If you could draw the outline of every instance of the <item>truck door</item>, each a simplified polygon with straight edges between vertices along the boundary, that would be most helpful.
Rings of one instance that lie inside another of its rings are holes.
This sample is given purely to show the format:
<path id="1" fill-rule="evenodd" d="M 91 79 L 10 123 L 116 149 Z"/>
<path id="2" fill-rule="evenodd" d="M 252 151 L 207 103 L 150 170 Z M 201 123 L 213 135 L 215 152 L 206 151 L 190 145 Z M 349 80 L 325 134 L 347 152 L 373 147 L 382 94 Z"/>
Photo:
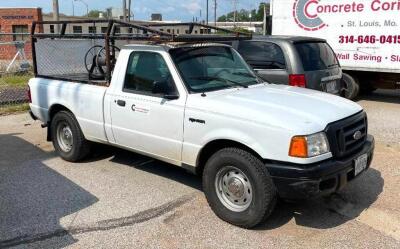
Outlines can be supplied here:
<path id="1" fill-rule="evenodd" d="M 173 77 L 162 54 L 157 52 L 143 51 L 133 51 L 129 57 L 127 68 L 122 89 L 116 91 L 110 98 L 110 105 L 112 130 L 116 144 L 166 160 L 175 163 L 181 160 L 181 152 L 183 137 L 183 122 L 184 116 L 185 96 L 179 96 Z M 165 91 L 169 92 L 168 100 L 165 96 L 161 91 Z"/>
<path id="2" fill-rule="evenodd" d="M 240 41 L 238 47 L 238 51 L 257 74 L 259 76 L 263 79 L 269 82 L 277 84 L 288 84 L 289 74 L 286 67 L 286 63 L 284 55 L 282 49 L 276 44 L 264 41 Z"/>

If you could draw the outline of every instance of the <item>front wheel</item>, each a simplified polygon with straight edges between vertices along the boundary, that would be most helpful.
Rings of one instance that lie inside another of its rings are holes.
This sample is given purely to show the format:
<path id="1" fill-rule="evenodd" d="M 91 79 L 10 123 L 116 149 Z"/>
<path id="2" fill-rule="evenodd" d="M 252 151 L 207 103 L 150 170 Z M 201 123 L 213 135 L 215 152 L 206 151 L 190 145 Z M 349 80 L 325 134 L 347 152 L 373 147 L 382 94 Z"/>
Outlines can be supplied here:
<path id="1" fill-rule="evenodd" d="M 75 118 L 70 112 L 65 111 L 61 111 L 56 114 L 52 120 L 51 125 L 51 134 L 53 145 L 56 151 L 60 156 L 62 158 L 67 161 L 74 162 L 81 160 L 89 154 L 90 150 L 90 143 L 85 139 L 83 134 L 80 128 L 78 123 Z"/>
<path id="2" fill-rule="evenodd" d="M 225 148 L 215 153 L 208 161 L 205 166 L 203 174 L 203 187 L 208 203 L 217 216 L 231 224 L 246 228 L 252 228 L 266 219 L 271 213 L 275 206 L 277 196 L 275 187 L 271 178 L 264 164 L 256 157 L 250 153 L 244 150 L 236 148 Z"/>

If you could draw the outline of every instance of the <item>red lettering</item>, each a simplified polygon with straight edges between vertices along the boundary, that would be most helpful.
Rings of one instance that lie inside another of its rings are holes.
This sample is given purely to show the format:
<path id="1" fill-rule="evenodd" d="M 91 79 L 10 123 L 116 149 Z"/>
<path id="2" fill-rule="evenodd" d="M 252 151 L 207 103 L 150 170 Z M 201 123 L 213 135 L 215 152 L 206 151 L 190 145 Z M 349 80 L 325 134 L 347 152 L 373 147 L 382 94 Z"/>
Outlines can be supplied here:
<path id="1" fill-rule="evenodd" d="M 355 10 L 357 10 L 352 12 L 363 12 L 364 10 L 364 4 L 360 3 L 358 4 L 357 5 L 357 6 Z"/>

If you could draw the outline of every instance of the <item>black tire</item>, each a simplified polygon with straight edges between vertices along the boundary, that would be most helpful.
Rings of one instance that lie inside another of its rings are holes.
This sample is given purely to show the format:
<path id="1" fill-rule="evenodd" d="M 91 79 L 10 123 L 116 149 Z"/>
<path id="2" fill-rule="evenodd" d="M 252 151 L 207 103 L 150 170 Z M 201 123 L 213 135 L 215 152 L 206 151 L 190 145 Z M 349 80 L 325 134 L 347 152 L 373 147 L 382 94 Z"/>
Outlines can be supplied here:
<path id="1" fill-rule="evenodd" d="M 203 189 L 210 207 L 215 213 L 219 217 L 223 220 L 234 225 L 246 228 L 252 228 L 265 220 L 271 213 L 276 205 L 277 197 L 276 189 L 272 179 L 263 163 L 256 157 L 250 153 L 244 150 L 236 148 L 224 148 L 215 153 L 206 163 L 203 173 Z M 252 193 L 252 197 L 248 207 L 242 211 L 233 211 L 226 206 L 220 198 L 222 191 L 219 191 L 216 183 L 218 180 L 218 173 L 231 165 L 243 172 L 251 185 Z"/>
<path id="2" fill-rule="evenodd" d="M 51 122 L 51 136 L 54 148 L 61 158 L 67 161 L 72 162 L 76 162 L 84 159 L 90 152 L 91 143 L 85 139 L 83 134 L 76 119 L 73 114 L 67 111 L 61 111 L 56 113 L 54 117 Z M 61 136 L 59 130 L 60 125 L 61 126 L 69 127 L 69 131 L 72 136 L 70 147 L 70 150 L 62 149 L 66 146 L 59 139 Z"/>
<path id="3" fill-rule="evenodd" d="M 358 79 L 346 73 L 343 73 L 343 77 L 342 77 L 344 92 L 344 97 L 351 100 L 355 99 L 358 95 L 360 90 Z"/>

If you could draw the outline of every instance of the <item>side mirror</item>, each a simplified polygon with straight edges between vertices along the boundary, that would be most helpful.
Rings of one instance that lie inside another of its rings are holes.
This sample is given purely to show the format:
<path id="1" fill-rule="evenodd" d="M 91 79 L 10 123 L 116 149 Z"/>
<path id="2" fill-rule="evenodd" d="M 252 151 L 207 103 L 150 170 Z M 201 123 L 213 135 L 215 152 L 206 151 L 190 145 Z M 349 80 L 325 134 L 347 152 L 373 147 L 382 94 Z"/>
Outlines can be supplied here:
<path id="1" fill-rule="evenodd" d="M 163 98 L 170 100 L 174 100 L 179 98 L 179 96 L 176 92 L 176 91 L 172 89 L 169 86 L 167 81 L 155 81 L 153 84 L 152 94 L 159 94 L 163 96 Z"/>
<path id="2" fill-rule="evenodd" d="M 179 95 L 175 93 L 171 94 L 167 94 L 163 96 L 164 98 L 165 99 L 170 100 L 174 100 L 179 99 Z"/>

